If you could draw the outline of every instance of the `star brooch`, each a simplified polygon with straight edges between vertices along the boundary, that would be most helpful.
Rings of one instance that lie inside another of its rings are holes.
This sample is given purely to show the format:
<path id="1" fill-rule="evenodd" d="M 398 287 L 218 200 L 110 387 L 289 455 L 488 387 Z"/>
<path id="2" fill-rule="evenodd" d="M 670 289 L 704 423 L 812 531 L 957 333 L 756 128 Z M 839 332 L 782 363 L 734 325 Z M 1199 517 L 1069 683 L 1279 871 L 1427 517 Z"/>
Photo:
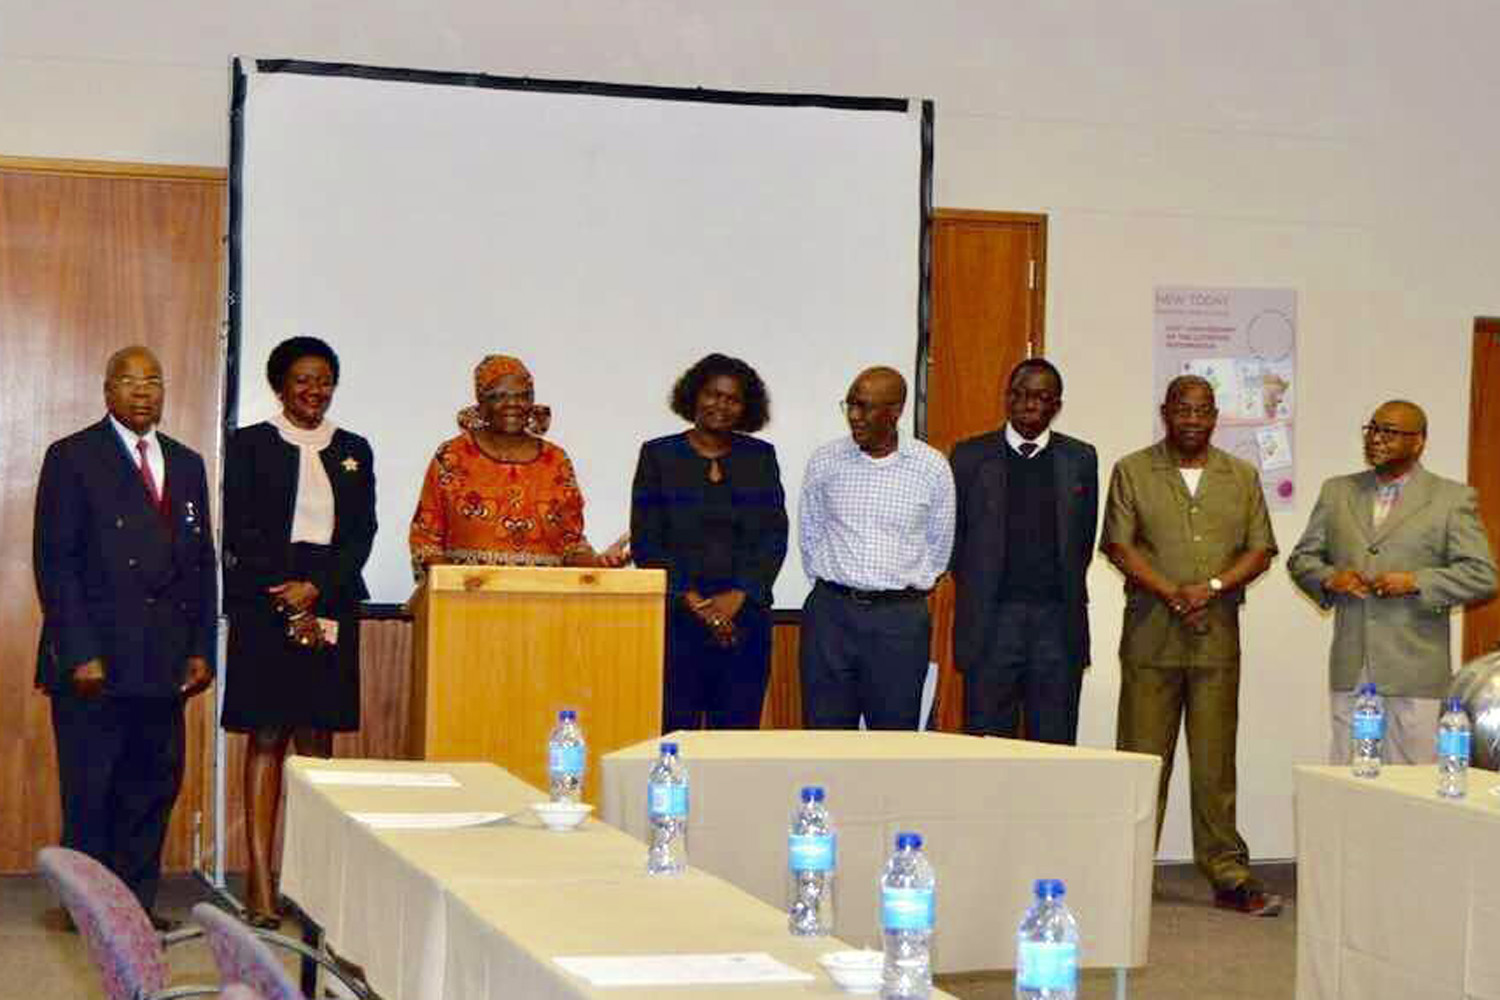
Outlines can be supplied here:
<path id="1" fill-rule="evenodd" d="M 343 468 L 346 472 L 356 472 L 359 468 L 359 462 L 354 457 L 350 456 L 345 458 L 341 464 Z"/>

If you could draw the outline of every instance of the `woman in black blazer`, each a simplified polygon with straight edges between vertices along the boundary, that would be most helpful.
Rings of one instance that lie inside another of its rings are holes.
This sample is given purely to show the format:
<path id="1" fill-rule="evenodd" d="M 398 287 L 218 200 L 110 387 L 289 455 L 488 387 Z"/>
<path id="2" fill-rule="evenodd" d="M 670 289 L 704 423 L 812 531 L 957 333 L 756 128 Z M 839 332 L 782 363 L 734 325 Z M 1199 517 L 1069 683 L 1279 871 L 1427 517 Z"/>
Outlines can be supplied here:
<path id="1" fill-rule="evenodd" d="M 369 594 L 361 574 L 376 533 L 375 486 L 372 451 L 364 438 L 335 427 L 324 418 L 340 376 L 337 356 L 322 340 L 298 336 L 276 346 L 267 363 L 267 377 L 282 403 L 282 412 L 269 420 L 235 431 L 228 443 L 224 478 L 224 605 L 230 621 L 223 728 L 249 735 L 244 774 L 244 793 L 249 850 L 247 920 L 256 927 L 277 926 L 270 860 L 280 801 L 284 755 L 295 734 L 299 752 L 330 756 L 333 732 L 359 728 L 358 607 Z"/>
<path id="2" fill-rule="evenodd" d="M 679 378 L 671 394 L 671 410 L 694 425 L 686 431 L 643 444 L 634 478 L 631 529 L 632 552 L 637 566 L 666 568 L 671 596 L 664 689 L 663 731 L 696 728 L 758 728 L 769 673 L 772 587 L 786 554 L 788 529 L 785 501 L 774 446 L 747 435 L 760 430 L 769 420 L 769 400 L 762 380 L 748 363 L 713 353 L 695 364 Z"/>

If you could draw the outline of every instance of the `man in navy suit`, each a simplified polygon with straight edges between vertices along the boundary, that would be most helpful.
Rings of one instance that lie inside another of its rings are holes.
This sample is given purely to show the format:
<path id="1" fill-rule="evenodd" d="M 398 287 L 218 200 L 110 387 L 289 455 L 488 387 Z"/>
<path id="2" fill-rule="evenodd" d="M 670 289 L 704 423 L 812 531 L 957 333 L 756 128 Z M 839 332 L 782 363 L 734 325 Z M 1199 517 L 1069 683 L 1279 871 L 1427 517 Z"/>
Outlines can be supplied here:
<path id="1" fill-rule="evenodd" d="M 50 695 L 61 788 L 64 846 L 84 852 L 108 866 L 130 887 L 148 912 L 153 910 L 159 881 L 161 852 L 171 811 L 181 785 L 184 755 L 183 703 L 212 684 L 217 606 L 216 571 L 204 463 L 198 454 L 154 430 L 163 410 L 164 388 L 161 365 L 149 350 L 135 345 L 110 357 L 104 383 L 106 418 L 49 446 L 38 485 L 34 532 L 34 566 L 43 619 L 35 683 Z M 159 928 L 172 923 L 152 915 Z"/>
<path id="2" fill-rule="evenodd" d="M 957 490 L 957 528 L 951 569 L 956 585 L 954 641 L 956 667 L 965 675 L 966 730 L 975 734 L 1015 737 L 1023 714 L 1028 739 L 1072 745 L 1076 740 L 1082 674 L 1090 661 L 1085 575 L 1092 557 L 1097 528 L 1097 456 L 1093 446 L 1049 429 L 1062 404 L 1062 377 L 1049 361 L 1032 357 L 1014 367 L 1007 388 L 1007 422 L 1000 430 L 959 442 L 951 459 Z"/>

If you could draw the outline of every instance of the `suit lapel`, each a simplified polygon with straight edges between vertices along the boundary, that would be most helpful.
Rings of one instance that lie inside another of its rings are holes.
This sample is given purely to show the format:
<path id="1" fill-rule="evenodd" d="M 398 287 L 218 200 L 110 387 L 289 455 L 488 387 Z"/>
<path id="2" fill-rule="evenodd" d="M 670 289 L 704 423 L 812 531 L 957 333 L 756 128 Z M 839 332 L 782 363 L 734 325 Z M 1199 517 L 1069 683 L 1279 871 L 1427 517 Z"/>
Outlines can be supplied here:
<path id="1" fill-rule="evenodd" d="M 1004 450 L 1009 447 L 1002 437 L 997 445 L 988 449 L 977 472 L 981 494 L 985 499 L 985 515 L 1002 524 L 1006 513 L 1005 491 L 1008 483 L 1007 455 Z"/>
<path id="2" fill-rule="evenodd" d="M 164 474 L 163 494 L 164 498 L 164 512 L 160 521 L 175 539 L 178 529 L 186 525 L 196 523 L 203 513 L 197 510 L 189 496 L 189 480 L 184 471 L 183 451 L 175 442 L 158 432 L 157 438 L 163 454 Z"/>
<path id="3" fill-rule="evenodd" d="M 1048 457 L 1052 463 L 1056 501 L 1057 533 L 1057 548 L 1062 565 L 1067 565 L 1067 555 L 1071 550 L 1072 510 L 1077 478 L 1077 465 L 1065 450 L 1062 441 L 1054 433 Z"/>
<path id="4" fill-rule="evenodd" d="M 161 518 L 148 493 L 135 457 L 131 455 L 107 416 L 99 425 L 96 437 L 101 469 L 114 478 L 120 501 L 133 520 L 152 523 L 161 528 Z M 158 443 L 163 439 L 158 433 Z M 164 471 L 166 465 L 164 448 Z"/>
<path id="5" fill-rule="evenodd" d="M 1173 452 L 1163 441 L 1156 446 L 1157 452 L 1153 457 L 1153 468 L 1163 477 L 1169 488 L 1178 499 L 1180 505 L 1185 507 L 1192 502 L 1193 496 L 1189 492 L 1180 467 Z M 1199 496 L 1208 489 L 1210 484 L 1200 477 L 1199 488 Z"/>
<path id="6" fill-rule="evenodd" d="M 1398 500 L 1378 529 L 1375 528 L 1373 540 L 1378 541 L 1388 536 L 1398 527 L 1426 507 L 1432 500 L 1432 484 L 1430 475 L 1422 468 L 1414 468 L 1409 479 L 1402 489 Z M 1373 499 L 1365 506 L 1373 521 Z"/>
<path id="7" fill-rule="evenodd" d="M 986 448 L 975 475 L 978 496 L 982 498 L 982 522 L 989 527 L 978 528 L 981 533 L 978 537 L 988 538 L 992 544 L 990 555 L 996 559 L 996 565 L 1003 565 L 1005 550 L 1006 487 L 1008 482 L 1007 457 L 1005 451 L 1009 446 L 1002 433 Z"/>
<path id="8" fill-rule="evenodd" d="M 1373 509 L 1375 494 L 1375 476 L 1371 471 L 1357 475 L 1353 487 L 1347 495 L 1350 516 L 1368 542 L 1376 535 L 1373 520 Z"/>

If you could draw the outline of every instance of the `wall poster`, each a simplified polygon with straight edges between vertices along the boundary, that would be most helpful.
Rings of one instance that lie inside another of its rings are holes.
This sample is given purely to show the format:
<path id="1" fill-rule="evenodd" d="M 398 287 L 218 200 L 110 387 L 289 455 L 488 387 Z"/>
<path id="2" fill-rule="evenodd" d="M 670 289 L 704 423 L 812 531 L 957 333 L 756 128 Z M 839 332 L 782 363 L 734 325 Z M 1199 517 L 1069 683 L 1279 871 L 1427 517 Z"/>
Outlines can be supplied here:
<path id="1" fill-rule="evenodd" d="M 1296 291 L 1285 289 L 1158 287 L 1155 292 L 1154 324 L 1155 426 L 1159 436 L 1164 432 L 1158 409 L 1170 379 L 1182 374 L 1202 375 L 1214 388 L 1219 417 L 1212 444 L 1258 468 L 1269 509 L 1290 509 L 1295 503 L 1294 441 L 1295 397 Z"/>

